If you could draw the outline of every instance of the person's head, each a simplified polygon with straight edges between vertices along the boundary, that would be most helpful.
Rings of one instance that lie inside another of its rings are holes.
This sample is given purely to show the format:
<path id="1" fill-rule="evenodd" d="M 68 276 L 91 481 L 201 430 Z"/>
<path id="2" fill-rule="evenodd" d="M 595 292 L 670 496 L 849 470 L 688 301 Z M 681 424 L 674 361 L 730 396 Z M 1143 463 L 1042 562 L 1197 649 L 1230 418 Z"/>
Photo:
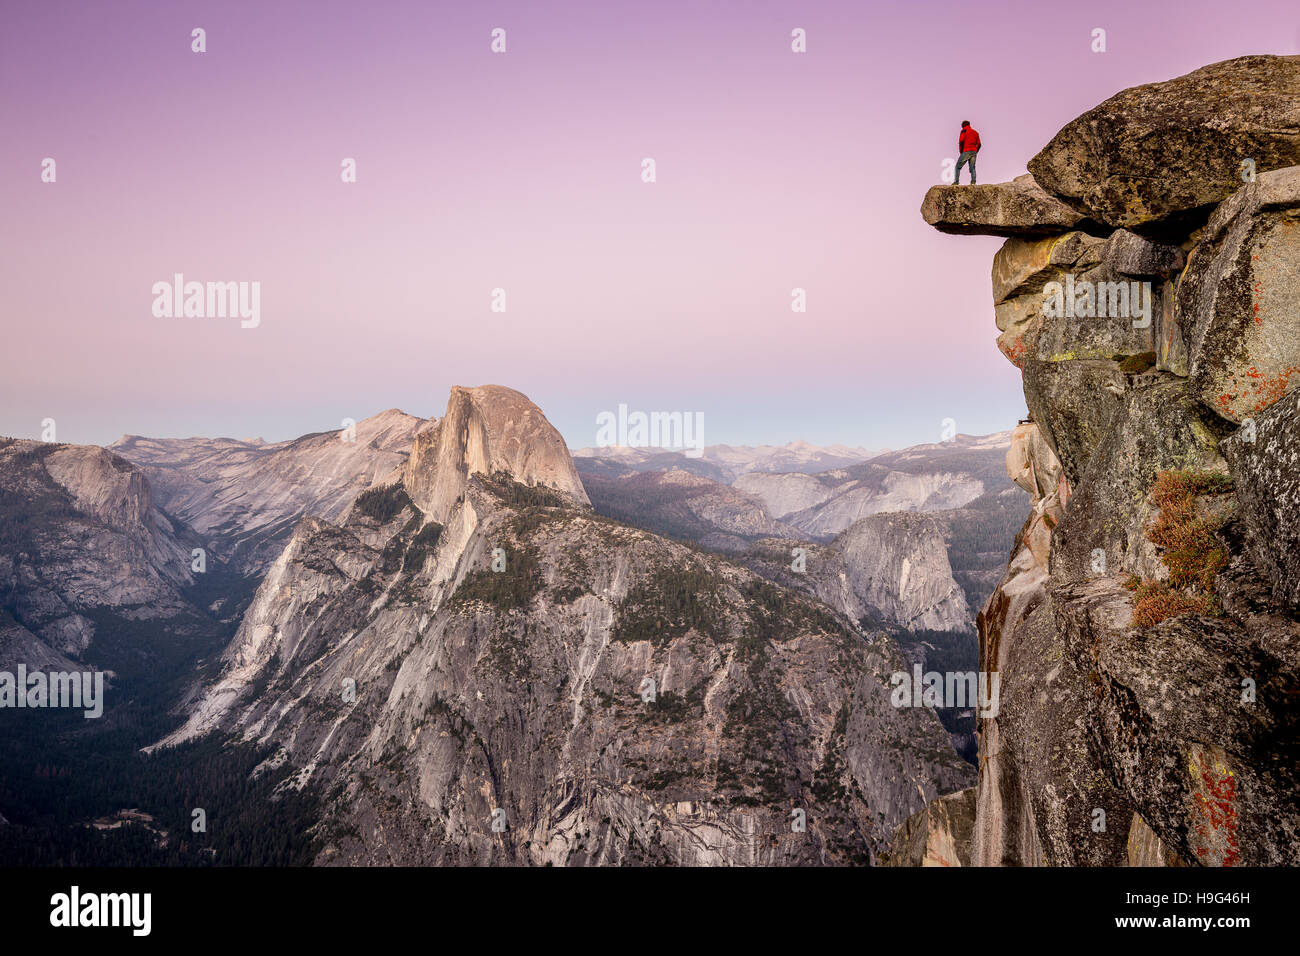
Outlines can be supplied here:
<path id="1" fill-rule="evenodd" d="M 970 122 L 965 120 L 961 122 L 961 128 L 965 128 L 970 126 Z"/>

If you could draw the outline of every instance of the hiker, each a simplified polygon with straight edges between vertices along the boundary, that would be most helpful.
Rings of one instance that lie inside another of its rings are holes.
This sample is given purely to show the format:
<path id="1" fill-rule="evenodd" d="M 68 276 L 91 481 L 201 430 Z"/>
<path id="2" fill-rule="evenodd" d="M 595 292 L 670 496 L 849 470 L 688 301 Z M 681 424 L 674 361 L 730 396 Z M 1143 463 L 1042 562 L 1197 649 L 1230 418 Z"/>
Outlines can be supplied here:
<path id="1" fill-rule="evenodd" d="M 954 185 L 960 184 L 960 172 L 963 164 L 969 164 L 971 186 L 976 184 L 976 157 L 981 145 L 979 134 L 971 125 L 969 121 L 962 121 L 959 137 L 959 150 L 960 156 L 957 163 Z"/>

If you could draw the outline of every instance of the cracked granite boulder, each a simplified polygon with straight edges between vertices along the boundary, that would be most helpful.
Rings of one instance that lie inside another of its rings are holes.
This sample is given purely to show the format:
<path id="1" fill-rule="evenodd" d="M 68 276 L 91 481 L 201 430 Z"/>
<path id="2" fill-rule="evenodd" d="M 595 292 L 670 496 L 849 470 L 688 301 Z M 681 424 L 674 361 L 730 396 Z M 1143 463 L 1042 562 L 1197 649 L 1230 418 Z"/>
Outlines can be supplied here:
<path id="1" fill-rule="evenodd" d="M 1032 175 L 1025 174 L 1008 183 L 957 186 L 939 185 L 929 188 L 920 211 L 926 222 L 942 232 L 960 235 L 1037 236 L 1068 230 L 1085 223 L 1085 217 L 1049 195 L 1036 183 Z"/>
<path id="2" fill-rule="evenodd" d="M 1044 191 L 1082 215 L 1109 226 L 1161 237 L 1184 237 L 1204 221 L 1211 210 L 1241 186 L 1248 168 L 1258 172 L 1300 164 L 1300 56 L 1252 55 L 1212 64 L 1177 78 L 1124 90 L 1066 125 L 1027 166 Z"/>
<path id="3" fill-rule="evenodd" d="M 1300 165 L 1261 174 L 1255 183 L 1242 187 L 1215 211 L 1189 258 L 1186 273 L 1179 287 L 1176 320 L 1190 356 L 1188 374 L 1200 398 L 1222 416 L 1236 423 L 1262 411 L 1300 385 L 1300 169 Z"/>

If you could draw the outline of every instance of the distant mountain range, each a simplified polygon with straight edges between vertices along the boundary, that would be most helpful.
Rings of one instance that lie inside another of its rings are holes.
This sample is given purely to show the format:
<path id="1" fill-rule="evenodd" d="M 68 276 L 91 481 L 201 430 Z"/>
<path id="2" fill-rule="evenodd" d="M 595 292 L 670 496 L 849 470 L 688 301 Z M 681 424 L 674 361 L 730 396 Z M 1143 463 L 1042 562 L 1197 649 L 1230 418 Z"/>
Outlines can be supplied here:
<path id="1" fill-rule="evenodd" d="M 675 469 L 689 472 L 729 484 L 742 475 L 757 471 L 777 473 L 794 472 L 816 473 L 857 463 L 882 453 L 840 445 L 819 447 L 800 440 L 785 445 L 735 446 L 725 444 L 706 446 L 698 457 L 690 457 L 683 452 L 652 448 L 607 447 L 578 449 L 571 452 L 583 472 L 593 474 L 620 474 L 629 471 L 666 471 Z"/>
<path id="2" fill-rule="evenodd" d="M 884 512 L 945 510 L 966 505 L 992 489 L 1010 488 L 1003 460 L 1011 439 L 1008 432 L 978 437 L 960 435 L 948 442 L 920 445 L 900 451 L 881 453 L 864 462 L 817 472 L 748 472 L 734 481 L 735 488 L 759 496 L 769 514 L 813 536 L 833 535 L 846 529 L 861 517 Z"/>
<path id="3" fill-rule="evenodd" d="M 328 519 L 337 518 L 358 493 L 385 479 L 405 461 L 414 436 L 434 423 L 391 409 L 358 422 L 352 440 L 343 440 L 342 430 L 324 431 L 277 443 L 219 438 L 157 439 L 126 435 L 107 448 L 140 468 L 149 481 L 160 508 L 191 526 L 217 555 L 244 573 L 261 573 L 281 551 L 295 523 L 307 513 Z"/>
<path id="4" fill-rule="evenodd" d="M 775 539 L 821 545 L 814 554 L 837 557 L 810 574 L 813 579 L 833 573 L 838 583 L 814 589 L 818 596 L 853 618 L 910 629 L 974 631 L 974 616 L 995 586 L 1028 507 L 1028 497 L 1007 478 L 1005 460 L 1011 433 L 983 436 L 955 436 L 954 440 L 876 454 L 868 460 L 820 471 L 745 471 L 731 483 L 722 482 L 723 470 L 716 462 L 673 454 L 625 454 L 623 462 L 606 457 L 578 457 L 574 460 L 596 511 L 671 537 L 740 557 L 760 546 L 764 557 L 752 566 L 767 567 Z M 813 469 L 824 456 L 809 452 L 803 465 Z M 934 516 L 920 524 L 907 516 L 916 511 Z M 865 563 L 872 565 L 869 576 L 861 572 Z M 903 533 L 886 531 L 892 523 Z M 888 554 L 871 553 L 882 546 Z"/>

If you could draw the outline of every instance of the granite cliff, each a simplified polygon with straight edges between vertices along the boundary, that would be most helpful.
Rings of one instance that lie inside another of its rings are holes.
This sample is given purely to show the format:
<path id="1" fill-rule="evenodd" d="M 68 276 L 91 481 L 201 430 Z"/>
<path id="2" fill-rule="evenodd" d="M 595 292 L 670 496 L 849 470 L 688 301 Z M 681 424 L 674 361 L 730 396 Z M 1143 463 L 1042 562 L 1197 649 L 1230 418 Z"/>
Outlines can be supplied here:
<path id="1" fill-rule="evenodd" d="M 335 520 L 360 492 L 385 480 L 405 462 L 414 437 L 435 423 L 391 409 L 357 422 L 353 428 L 321 432 L 278 443 L 222 438 L 163 439 L 124 435 L 108 449 L 136 466 L 149 481 L 160 508 L 193 528 L 213 555 L 245 576 L 259 577 L 283 549 L 297 521 L 307 514 Z"/>
<path id="2" fill-rule="evenodd" d="M 921 211 L 942 232 L 1006 236 L 991 269 L 999 348 L 1021 372 L 1031 421 L 1015 430 L 1007 471 L 1035 502 L 1000 584 L 979 617 L 981 669 L 1001 675 L 1000 712 L 981 720 L 974 826 L 954 828 L 947 802 L 910 822 L 895 851 L 915 864 L 933 846 L 978 865 L 1275 865 L 1300 863 L 1300 563 L 1296 558 L 1300 495 L 1300 57 L 1251 56 L 1208 66 L 1183 77 L 1122 92 L 1066 126 L 1029 164 L 1030 175 L 1005 185 L 931 188 Z"/>
<path id="3" fill-rule="evenodd" d="M 189 618 L 195 613 L 184 592 L 193 582 L 191 553 L 198 540 L 188 528 L 172 520 L 155 505 L 149 483 L 139 469 L 103 448 L 0 438 L 0 669 L 22 663 L 34 668 L 70 669 L 70 659 L 81 659 L 108 618 L 138 622 Z"/>
<path id="4" fill-rule="evenodd" d="M 933 710 L 892 706 L 888 676 L 906 666 L 896 643 L 885 634 L 862 635 L 850 621 L 731 562 L 594 514 L 564 444 L 537 407 L 512 389 L 453 388 L 444 417 L 418 437 L 394 481 L 359 494 L 338 519 L 303 518 L 270 568 L 214 680 L 198 690 L 168 746 L 212 733 L 273 747 L 272 765 L 293 767 L 291 784 L 321 792 L 326 813 L 318 826 L 319 864 L 468 863 L 595 864 L 837 864 L 873 862 L 888 850 L 895 826 L 929 799 L 970 785 L 974 770 L 957 756 Z"/>

